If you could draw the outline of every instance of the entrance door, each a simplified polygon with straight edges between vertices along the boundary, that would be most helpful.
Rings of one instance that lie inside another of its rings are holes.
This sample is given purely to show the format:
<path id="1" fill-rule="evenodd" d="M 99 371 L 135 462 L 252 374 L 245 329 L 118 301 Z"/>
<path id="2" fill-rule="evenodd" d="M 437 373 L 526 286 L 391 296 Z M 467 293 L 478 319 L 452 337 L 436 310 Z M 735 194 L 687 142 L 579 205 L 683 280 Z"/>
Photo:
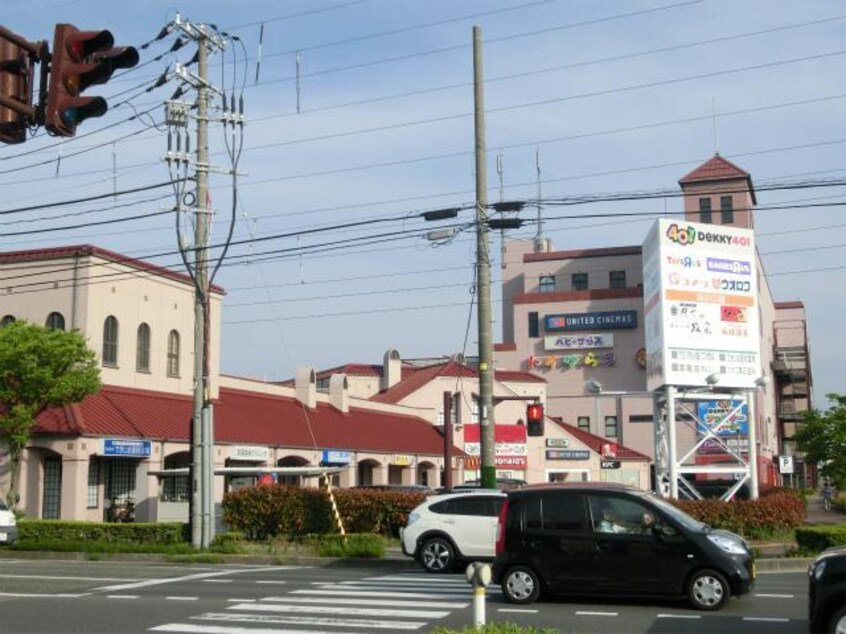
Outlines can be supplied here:
<path id="1" fill-rule="evenodd" d="M 105 460 L 105 498 L 104 521 L 134 521 L 134 509 L 136 489 L 136 476 L 137 460 L 123 459 L 118 458 Z"/>
<path id="2" fill-rule="evenodd" d="M 52 456 L 45 457 L 43 465 L 44 473 L 44 484 L 42 502 L 42 519 L 60 519 L 62 475 L 62 459 L 59 457 Z"/>

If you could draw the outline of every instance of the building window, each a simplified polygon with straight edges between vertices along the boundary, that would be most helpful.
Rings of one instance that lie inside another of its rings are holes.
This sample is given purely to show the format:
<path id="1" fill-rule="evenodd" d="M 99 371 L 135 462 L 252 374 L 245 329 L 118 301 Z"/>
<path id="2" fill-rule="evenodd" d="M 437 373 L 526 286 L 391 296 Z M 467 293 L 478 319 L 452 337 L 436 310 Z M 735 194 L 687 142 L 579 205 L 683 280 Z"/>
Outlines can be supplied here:
<path id="1" fill-rule="evenodd" d="M 137 338 L 136 371 L 140 372 L 150 372 L 150 328 L 148 324 L 143 323 L 138 327 Z"/>
<path id="2" fill-rule="evenodd" d="M 619 289 L 626 288 L 626 270 L 621 270 L 615 271 L 611 270 L 609 274 L 609 287 L 612 289 Z"/>
<path id="3" fill-rule="evenodd" d="M 167 375 L 171 377 L 179 377 L 179 353 L 179 345 L 180 341 L 179 334 L 176 330 L 172 330 L 169 334 L 168 340 L 167 363 Z"/>
<path id="4" fill-rule="evenodd" d="M 188 502 L 190 499 L 190 480 L 188 476 L 176 476 L 163 478 L 161 498 L 161 502 Z M 182 452 L 164 457 L 164 469 L 177 469 L 188 468 L 190 465 L 190 452 Z"/>
<path id="5" fill-rule="evenodd" d="M 555 275 L 542 275 L 539 279 L 539 293 L 549 293 L 555 291 Z"/>
<path id="6" fill-rule="evenodd" d="M 605 416 L 605 437 L 612 437 L 616 438 L 618 434 L 618 424 L 616 416 Z"/>
<path id="7" fill-rule="evenodd" d="M 629 415 L 629 423 L 651 423 L 655 421 L 653 415 L 649 414 L 642 415 L 638 414 Z"/>
<path id="8" fill-rule="evenodd" d="M 43 469 L 43 476 L 42 519 L 60 519 L 62 474 L 62 458 L 53 456 L 44 458 Z"/>
<path id="9" fill-rule="evenodd" d="M 51 312 L 48 316 L 45 325 L 47 329 L 64 330 L 65 328 L 65 322 L 64 318 L 62 314 L 58 312 Z"/>
<path id="10" fill-rule="evenodd" d="M 118 356 L 118 320 L 113 316 L 108 316 L 104 322 L 103 335 L 102 362 L 104 366 L 116 367 Z"/>
<path id="11" fill-rule="evenodd" d="M 699 198 L 699 209 L 700 221 L 704 223 L 712 223 L 712 207 L 710 198 Z"/>
<path id="12" fill-rule="evenodd" d="M 471 405 L 471 423 L 479 423 L 480 421 L 479 415 L 480 411 L 480 400 L 478 396 L 474 396 L 471 400 L 470 407 Z"/>
<path id="13" fill-rule="evenodd" d="M 100 464 L 97 458 L 91 458 L 89 462 L 87 484 L 87 508 L 97 508 L 99 505 L 99 466 Z"/>
<path id="14" fill-rule="evenodd" d="M 720 200 L 721 206 L 721 222 L 724 224 L 730 224 L 734 222 L 733 198 L 730 196 L 722 196 Z"/>
<path id="15" fill-rule="evenodd" d="M 586 416 L 579 416 L 577 419 L 577 427 L 582 430 L 586 431 L 590 431 L 590 417 Z"/>
<path id="16" fill-rule="evenodd" d="M 0 327 L 5 326 L 16 321 L 15 317 L 10 314 L 6 314 L 0 321 Z"/>
<path id="17" fill-rule="evenodd" d="M 538 312 L 528 312 L 528 337 L 539 337 L 539 317 Z"/>
<path id="18" fill-rule="evenodd" d="M 588 290 L 588 273 L 573 273 L 572 276 L 572 290 Z"/>

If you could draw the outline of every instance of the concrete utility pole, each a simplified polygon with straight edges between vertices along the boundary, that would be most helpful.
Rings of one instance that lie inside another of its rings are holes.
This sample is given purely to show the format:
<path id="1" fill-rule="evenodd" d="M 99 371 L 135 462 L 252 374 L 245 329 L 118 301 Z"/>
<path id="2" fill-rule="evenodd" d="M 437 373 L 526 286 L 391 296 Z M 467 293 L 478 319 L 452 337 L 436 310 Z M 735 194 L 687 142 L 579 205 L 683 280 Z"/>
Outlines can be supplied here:
<path id="1" fill-rule="evenodd" d="M 477 260 L 476 271 L 478 302 L 478 337 L 480 410 L 479 415 L 480 426 L 481 488 L 496 488 L 495 439 L 495 429 L 493 399 L 493 356 L 491 310 L 489 231 L 487 212 L 487 179 L 482 56 L 481 27 L 473 26 L 473 37 L 475 140 L 476 203 Z"/>

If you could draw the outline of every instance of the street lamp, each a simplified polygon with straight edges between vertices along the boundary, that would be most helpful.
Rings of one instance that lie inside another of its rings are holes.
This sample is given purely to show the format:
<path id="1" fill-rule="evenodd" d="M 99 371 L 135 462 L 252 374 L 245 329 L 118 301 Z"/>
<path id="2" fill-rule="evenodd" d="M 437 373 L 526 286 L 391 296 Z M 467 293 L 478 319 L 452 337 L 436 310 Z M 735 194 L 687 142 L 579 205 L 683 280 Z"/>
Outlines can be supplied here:
<path id="1" fill-rule="evenodd" d="M 601 382 L 594 379 L 592 379 L 587 382 L 586 386 L 588 391 L 594 394 L 594 403 L 595 427 L 595 433 L 599 436 L 600 427 L 601 407 L 600 396 L 603 391 L 604 387 Z"/>

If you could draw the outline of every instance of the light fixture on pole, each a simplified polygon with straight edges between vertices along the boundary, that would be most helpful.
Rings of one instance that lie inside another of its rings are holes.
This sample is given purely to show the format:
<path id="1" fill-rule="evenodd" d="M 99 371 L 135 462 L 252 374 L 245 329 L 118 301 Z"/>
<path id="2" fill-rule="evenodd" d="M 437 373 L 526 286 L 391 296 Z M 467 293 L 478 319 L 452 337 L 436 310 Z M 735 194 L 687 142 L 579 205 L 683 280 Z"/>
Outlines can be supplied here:
<path id="1" fill-rule="evenodd" d="M 599 435 L 600 430 L 601 405 L 600 400 L 600 396 L 603 391 L 604 387 L 601 382 L 594 379 L 592 379 L 587 382 L 586 386 L 588 391 L 594 394 L 594 413 L 595 421 L 593 433 Z"/>

